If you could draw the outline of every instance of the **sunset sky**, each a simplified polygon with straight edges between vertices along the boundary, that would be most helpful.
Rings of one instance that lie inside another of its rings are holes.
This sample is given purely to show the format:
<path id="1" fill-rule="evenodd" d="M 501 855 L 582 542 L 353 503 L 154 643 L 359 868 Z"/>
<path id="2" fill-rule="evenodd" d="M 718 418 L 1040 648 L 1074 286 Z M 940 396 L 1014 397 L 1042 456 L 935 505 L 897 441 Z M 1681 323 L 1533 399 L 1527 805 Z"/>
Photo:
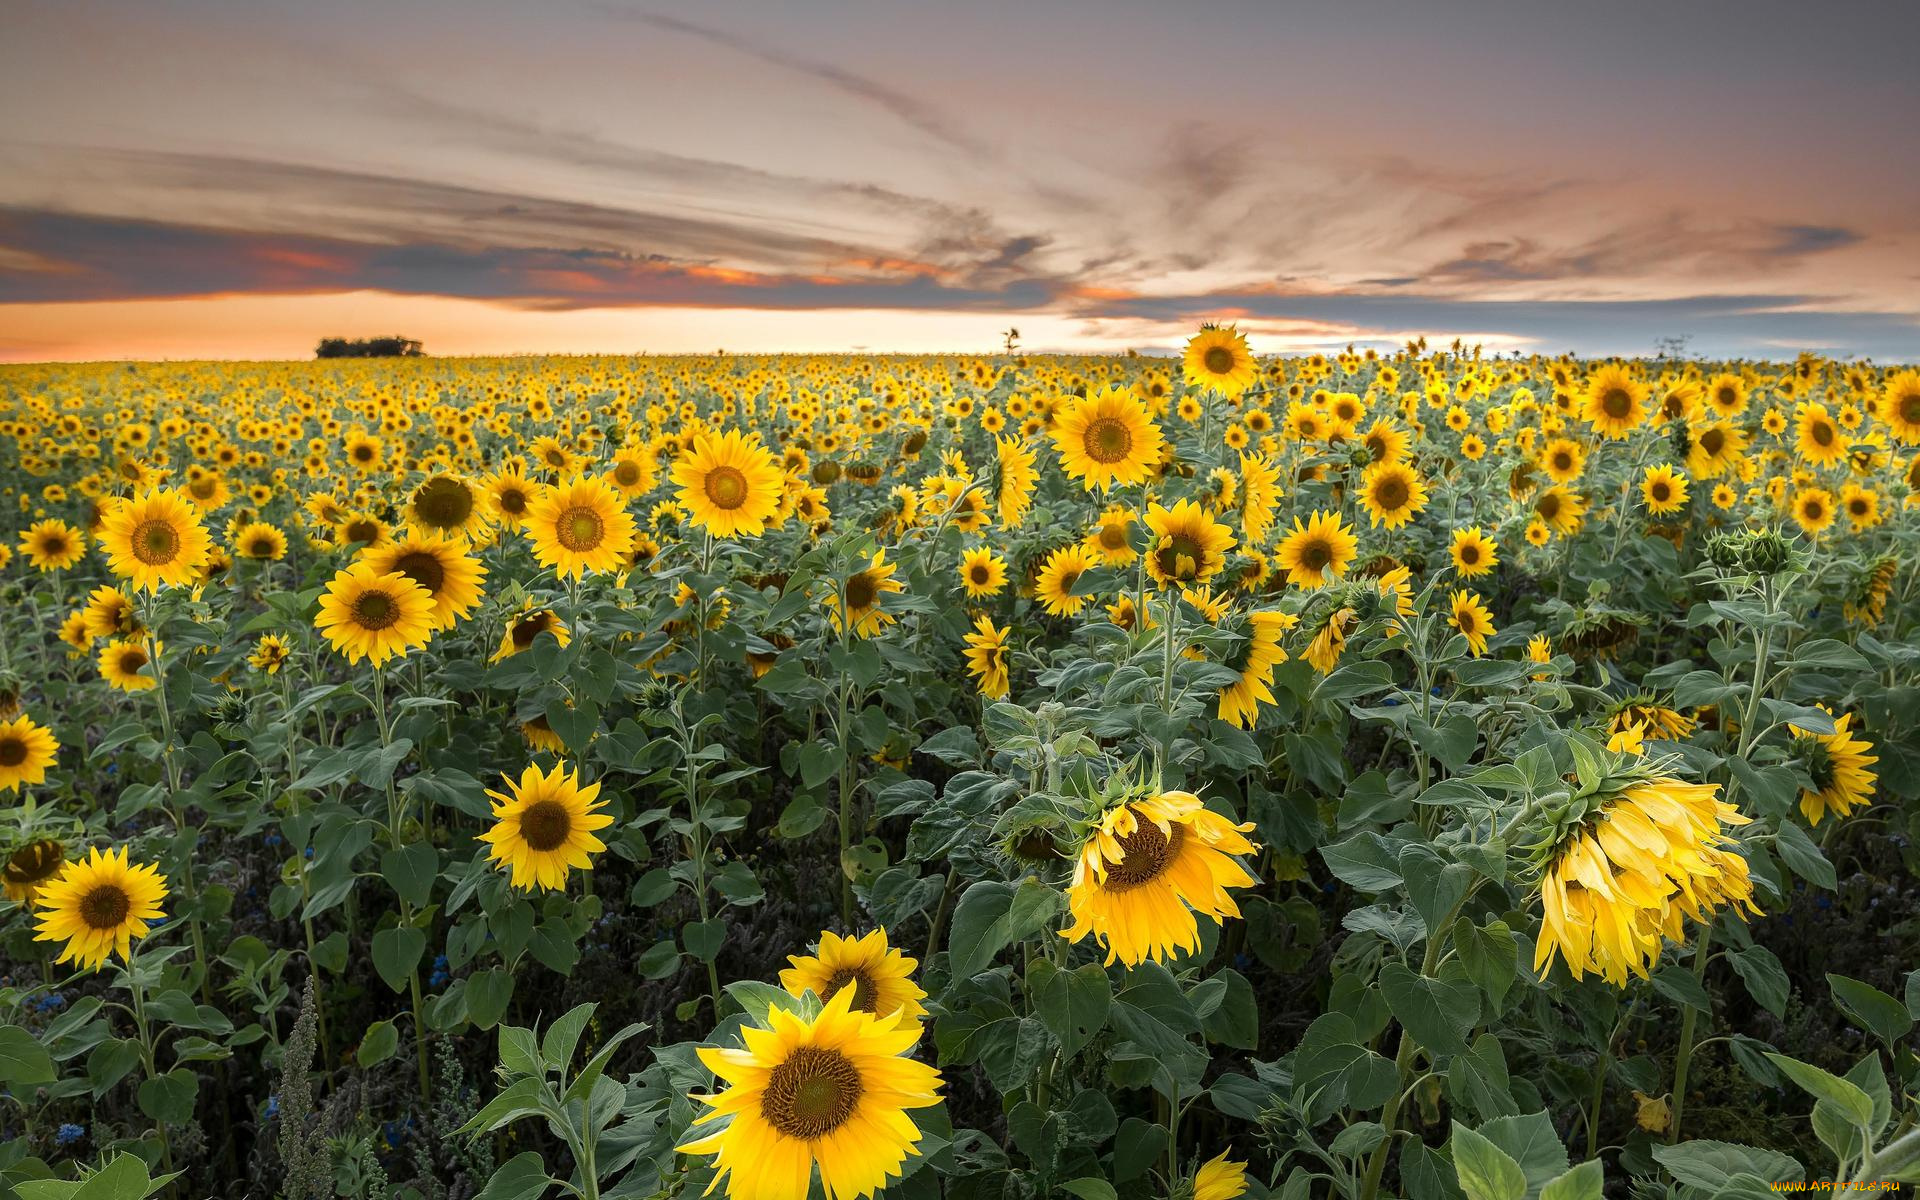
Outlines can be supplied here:
<path id="1" fill-rule="evenodd" d="M 154 3 L 0 2 L 0 360 L 308 356 L 320 335 L 409 334 L 434 353 L 988 350 L 1011 324 L 1035 350 L 1169 349 L 1203 319 L 1237 321 L 1262 353 L 1459 336 L 1498 349 L 1647 354 L 1664 335 L 1689 335 L 1695 353 L 1786 357 L 1803 348 L 1890 361 L 1920 358 L 1920 4 L 1355 2 L 1301 8 L 1242 0 L 1151 4 L 1088 0 L 653 4 L 634 0 Z"/>

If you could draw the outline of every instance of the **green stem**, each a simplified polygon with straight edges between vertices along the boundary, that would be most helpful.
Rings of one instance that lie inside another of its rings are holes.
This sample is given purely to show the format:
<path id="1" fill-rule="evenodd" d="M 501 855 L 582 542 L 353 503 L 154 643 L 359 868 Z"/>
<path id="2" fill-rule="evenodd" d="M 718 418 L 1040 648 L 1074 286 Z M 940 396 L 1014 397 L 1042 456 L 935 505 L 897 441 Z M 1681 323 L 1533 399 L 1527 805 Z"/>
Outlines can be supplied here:
<path id="1" fill-rule="evenodd" d="M 1683 1009 L 1678 1049 L 1676 1054 L 1670 1108 L 1671 1118 L 1667 1134 L 1668 1144 L 1678 1144 L 1688 1077 L 1693 1052 L 1698 1010 L 1689 1005 Z M 1703 980 L 1710 953 L 1712 930 L 1709 926 L 1701 931 L 1694 958 L 1693 971 L 1696 980 Z"/>
<path id="2" fill-rule="evenodd" d="M 163 652 L 156 615 L 150 602 L 148 618 L 148 641 L 152 651 L 151 659 L 156 685 L 155 690 L 162 735 L 162 756 L 168 793 L 162 806 L 178 832 L 187 828 L 184 811 L 176 809 L 174 802 L 183 789 L 182 771 L 176 747 Z M 210 972 L 198 915 L 188 919 L 188 924 L 200 997 L 202 1004 L 211 1004 Z M 197 899 L 198 891 L 194 875 L 194 849 L 190 848 L 178 860 L 186 897 Z"/>

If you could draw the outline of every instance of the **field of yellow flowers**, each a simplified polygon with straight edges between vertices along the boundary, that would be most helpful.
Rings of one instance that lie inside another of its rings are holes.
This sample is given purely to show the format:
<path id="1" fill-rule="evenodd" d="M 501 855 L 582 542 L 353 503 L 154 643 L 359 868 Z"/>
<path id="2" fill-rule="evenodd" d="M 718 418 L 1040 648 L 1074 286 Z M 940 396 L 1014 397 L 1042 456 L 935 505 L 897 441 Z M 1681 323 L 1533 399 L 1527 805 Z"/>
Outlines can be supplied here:
<path id="1" fill-rule="evenodd" d="M 1785 1180 L 1920 1181 L 1920 882 L 1919 371 L 1802 357 L 1788 363 L 1488 357 L 1468 347 L 1279 358 L 1209 325 L 1175 357 L 653 357 L 0 368 L 0 1197 L 819 1198 L 1580 1200 L 1626 1195 L 1759 1200 Z"/>

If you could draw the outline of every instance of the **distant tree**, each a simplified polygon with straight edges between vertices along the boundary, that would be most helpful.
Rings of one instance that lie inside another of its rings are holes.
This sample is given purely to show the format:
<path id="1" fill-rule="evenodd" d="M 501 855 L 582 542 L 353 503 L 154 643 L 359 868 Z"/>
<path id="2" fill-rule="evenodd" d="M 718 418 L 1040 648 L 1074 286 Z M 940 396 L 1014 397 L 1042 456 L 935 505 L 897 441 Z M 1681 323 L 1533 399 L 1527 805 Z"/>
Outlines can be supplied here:
<path id="1" fill-rule="evenodd" d="M 424 352 L 420 341 L 396 335 L 363 339 L 349 339 L 341 337 L 329 337 L 321 339 L 316 349 L 316 358 L 412 357 L 422 356 Z"/>
<path id="2" fill-rule="evenodd" d="M 1657 338 L 1656 343 L 1656 356 L 1661 359 L 1683 359 L 1689 357 L 1689 346 L 1692 339 L 1690 334 Z"/>
<path id="3" fill-rule="evenodd" d="M 1018 328 L 1010 328 L 1003 333 L 1003 343 L 1004 353 L 1011 355 L 1017 349 L 1020 335 Z"/>

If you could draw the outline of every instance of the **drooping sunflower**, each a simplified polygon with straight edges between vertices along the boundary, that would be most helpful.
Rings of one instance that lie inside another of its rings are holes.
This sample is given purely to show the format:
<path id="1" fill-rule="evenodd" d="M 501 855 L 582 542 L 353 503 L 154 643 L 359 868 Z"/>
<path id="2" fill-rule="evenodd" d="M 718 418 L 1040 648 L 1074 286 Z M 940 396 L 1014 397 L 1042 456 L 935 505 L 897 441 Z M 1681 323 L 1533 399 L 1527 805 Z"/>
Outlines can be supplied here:
<path id="1" fill-rule="evenodd" d="M 1005 586 L 1007 576 L 1006 563 L 989 548 L 984 546 L 967 549 L 957 570 L 967 597 L 977 599 L 998 594 Z"/>
<path id="2" fill-rule="evenodd" d="M 997 518 L 1002 528 L 1015 529 L 1022 525 L 1031 506 L 1038 478 L 1037 463 L 1038 453 L 1021 438 L 1002 436 L 995 439 L 999 481 L 997 504 Z"/>
<path id="3" fill-rule="evenodd" d="M 1476 578 L 1489 573 L 1498 565 L 1498 550 L 1496 542 L 1484 533 L 1480 526 L 1472 526 L 1454 531 L 1450 548 L 1450 557 L 1457 572 L 1464 578 Z"/>
<path id="4" fill-rule="evenodd" d="M 1421 475 L 1405 462 L 1387 462 L 1370 465 L 1363 473 L 1359 498 L 1369 515 L 1371 526 L 1395 529 L 1406 524 L 1425 507 L 1428 500 L 1428 492 Z"/>
<path id="5" fill-rule="evenodd" d="M 1848 439 L 1833 418 L 1824 404 L 1809 402 L 1799 406 L 1795 420 L 1795 446 L 1797 454 L 1808 464 L 1818 467 L 1835 466 L 1845 460 L 1849 447 Z"/>
<path id="6" fill-rule="evenodd" d="M 89 638 L 132 637 L 142 632 L 143 628 L 134 600 L 120 589 L 111 585 L 102 585 L 91 592 L 83 610 L 85 630 Z"/>
<path id="7" fill-rule="evenodd" d="M 1107 508 L 1100 516 L 1093 529 L 1089 531 L 1083 543 L 1089 551 L 1108 565 L 1124 566 L 1132 563 L 1138 556 L 1132 540 L 1132 531 L 1135 519 L 1134 514 L 1124 506 L 1116 505 Z"/>
<path id="8" fill-rule="evenodd" d="M 96 660 L 101 675 L 110 685 L 121 691 L 133 692 L 151 689 L 157 685 L 157 678 L 145 669 L 152 663 L 146 637 L 112 640 L 102 650 Z"/>
<path id="9" fill-rule="evenodd" d="M 831 1000 L 845 988 L 854 991 L 850 1009 L 880 1016 L 903 1013 L 907 1019 L 920 1020 L 927 1013 L 921 1002 L 927 994 L 911 979 L 918 962 L 890 946 L 885 929 L 880 927 L 857 939 L 826 931 L 821 934 L 816 955 L 789 955 L 790 967 L 780 971 L 780 985 L 796 998 L 809 991 L 824 1000 Z"/>
<path id="10" fill-rule="evenodd" d="M 510 795 L 488 789 L 495 824 L 479 838 L 490 844 L 489 859 L 510 869 L 512 887 L 524 890 L 563 890 L 571 868 L 592 869 L 591 855 L 607 848 L 592 832 L 611 824 L 614 817 L 600 812 L 599 783 L 580 786 L 577 773 L 557 763 L 545 774 L 535 765 L 528 765 L 518 781 L 506 777 Z"/>
<path id="11" fill-rule="evenodd" d="M 1228 527 L 1214 520 L 1205 509 L 1191 500 L 1181 500 L 1171 510 L 1156 502 L 1149 507 L 1145 521 L 1152 535 L 1145 563 L 1148 574 L 1162 587 L 1203 583 L 1218 573 L 1224 566 L 1226 552 L 1234 547 L 1236 540 Z"/>
<path id="12" fill-rule="evenodd" d="M 627 510 L 618 491 L 599 477 L 578 476 L 543 491 L 530 508 L 523 530 L 532 543 L 535 559 L 561 576 L 577 578 L 586 572 L 615 572 L 624 566 L 638 527 L 632 514 Z"/>
<path id="13" fill-rule="evenodd" d="M 774 1006 L 765 1013 L 765 1027 L 747 1026 L 741 1032 L 743 1049 L 700 1047 L 699 1059 L 729 1086 L 717 1094 L 692 1096 L 712 1110 L 694 1120 L 695 1128 L 730 1117 L 724 1127 L 677 1146 L 681 1153 L 716 1156 L 714 1188 L 724 1185 L 729 1200 L 808 1200 L 817 1167 L 823 1194 L 843 1200 L 873 1196 L 895 1179 L 924 1136 L 906 1110 L 937 1105 L 942 1081 L 936 1068 L 906 1056 L 920 1037 L 920 1024 L 898 1011 L 881 1017 L 852 1008 L 856 989 L 843 987 L 814 1018 Z"/>
<path id="14" fill-rule="evenodd" d="M 1278 503 L 1282 495 L 1280 468 L 1263 454 L 1244 454 L 1239 455 L 1242 481 L 1241 514 L 1241 530 L 1244 545 L 1250 549 L 1263 546 L 1276 520 Z"/>
<path id="15" fill-rule="evenodd" d="M 771 453 L 762 445 L 758 436 L 731 429 L 719 434 L 700 434 L 691 449 L 675 460 L 670 475 L 677 488 L 676 497 L 693 525 L 718 537 L 759 536 L 773 520 L 781 505 L 785 476 Z"/>
<path id="16" fill-rule="evenodd" d="M 1593 972 L 1622 987 L 1630 974 L 1646 978 L 1667 940 L 1685 942 L 1685 917 L 1705 925 L 1723 905 L 1757 914 L 1745 859 L 1721 827 L 1750 823 L 1735 807 L 1718 800 L 1718 784 L 1688 784 L 1642 766 L 1627 770 L 1583 799 L 1584 816 L 1556 827 L 1546 844 L 1540 887 L 1544 921 L 1536 943 L 1534 971 L 1542 975 L 1558 956 L 1577 980 Z"/>
<path id="17" fill-rule="evenodd" d="M 86 858 L 68 863 L 57 878 L 39 887 L 35 941 L 66 942 L 56 961 L 97 969 L 114 953 L 127 960 L 133 939 L 146 937 L 150 922 L 162 917 L 160 905 L 167 895 L 166 880 L 154 865 L 131 865 L 126 847 L 103 854 L 96 845 Z"/>
<path id="18" fill-rule="evenodd" d="M 1650 390 L 1647 384 L 1639 380 L 1624 366 L 1610 363 L 1597 368 L 1589 378 L 1582 405 L 1581 416 L 1594 430 L 1609 440 L 1622 440 L 1644 421 Z"/>
<path id="19" fill-rule="evenodd" d="M 290 655 L 290 648 L 285 639 L 275 634 L 263 634 L 247 659 L 250 666 L 269 675 L 275 675 Z"/>
<path id="20" fill-rule="evenodd" d="M 1843 613 L 1848 622 L 1871 627 L 1879 624 L 1883 618 L 1898 568 L 1898 559 L 1890 554 L 1883 554 L 1868 562 L 1857 575 L 1843 601 Z"/>
<path id="21" fill-rule="evenodd" d="M 1296 516 L 1294 529 L 1283 537 L 1276 550 L 1276 565 L 1287 572 L 1290 584 L 1307 589 L 1316 589 L 1344 574 L 1357 555 L 1358 541 L 1337 512 L 1315 511 L 1304 525 Z"/>
<path id="22" fill-rule="evenodd" d="M 561 648 L 571 643 L 570 628 L 550 609 L 534 608 L 528 601 L 519 612 L 507 620 L 502 639 L 489 662 L 498 662 L 531 648 L 541 634 L 551 634 Z"/>
<path id="23" fill-rule="evenodd" d="M 1641 484 L 1641 495 L 1649 512 L 1658 515 L 1674 513 L 1685 507 L 1689 499 L 1688 478 L 1669 464 L 1657 464 L 1646 469 Z"/>
<path id="24" fill-rule="evenodd" d="M 1491 614 L 1481 597 L 1471 591 L 1462 589 L 1453 591 L 1450 598 L 1451 612 L 1448 623 L 1466 639 L 1471 653 L 1477 657 L 1485 654 L 1488 640 L 1495 632 Z"/>
<path id="25" fill-rule="evenodd" d="M 376 667 L 426 644 L 434 630 L 434 600 L 428 592 L 403 573 L 377 571 L 371 563 L 360 560 L 337 572 L 322 596 L 315 624 L 333 647 L 354 663 L 366 660 Z"/>
<path id="26" fill-rule="evenodd" d="M 1257 379 L 1258 367 L 1244 336 L 1235 327 L 1205 325 L 1188 341 L 1182 356 L 1183 371 L 1188 384 L 1197 388 L 1211 390 L 1229 398 L 1240 396 Z"/>
<path id="27" fill-rule="evenodd" d="M 883 607 L 883 596 L 904 591 L 904 585 L 895 578 L 896 564 L 886 562 L 885 549 L 875 551 L 867 565 L 846 577 L 837 588 L 823 598 L 822 602 L 834 632 L 848 632 L 857 637 L 872 637 L 898 619 Z"/>
<path id="28" fill-rule="evenodd" d="M 1283 635 L 1297 624 L 1298 618 L 1292 614 L 1278 611 L 1255 611 L 1247 614 L 1246 641 L 1226 665 L 1239 673 L 1239 678 L 1224 688 L 1219 695 L 1217 717 L 1242 729 L 1251 729 L 1257 721 L 1260 704 L 1275 702 L 1271 689 L 1274 667 L 1288 660 L 1288 653 L 1280 646 Z"/>
<path id="29" fill-rule="evenodd" d="M 65 845 L 57 839 L 37 838 L 17 847 L 9 856 L 0 874 L 6 899 L 20 904 L 29 909 L 37 907 L 38 894 L 44 886 L 59 876 L 66 866 Z"/>
<path id="30" fill-rule="evenodd" d="M 1162 962 L 1180 951 L 1192 951 L 1200 946 L 1196 912 L 1218 923 L 1241 914 L 1228 889 L 1253 886 L 1257 881 L 1234 856 L 1255 853 L 1258 848 L 1244 836 L 1254 825 L 1238 825 L 1208 810 L 1192 793 L 1171 791 L 1117 805 L 1104 814 L 1079 853 L 1067 895 L 1073 925 L 1060 935 L 1076 943 L 1091 935 L 1107 949 L 1107 961 L 1136 966 L 1149 959 Z"/>
<path id="31" fill-rule="evenodd" d="M 1920 370 L 1909 369 L 1893 373 L 1885 380 L 1880 414 L 1894 438 L 1903 445 L 1920 444 Z"/>
<path id="32" fill-rule="evenodd" d="M 109 507 L 104 516 L 100 536 L 112 570 L 142 589 L 193 583 L 208 559 L 211 540 L 194 508 L 178 490 L 159 488 Z"/>
<path id="33" fill-rule="evenodd" d="M 0 791 L 15 792 L 25 785 L 37 785 L 44 782 L 47 770 L 55 761 L 60 744 L 52 733 L 22 713 L 8 721 L 0 722 Z"/>
<path id="34" fill-rule="evenodd" d="M 20 536 L 19 547 L 29 563 L 37 570 L 43 572 L 69 569 L 85 556 L 86 544 L 84 534 L 59 519 L 45 519 L 35 523 Z"/>
<path id="35" fill-rule="evenodd" d="M 468 543 L 448 534 L 411 532 L 403 538 L 362 552 L 361 559 L 381 575 L 400 573 L 425 591 L 434 602 L 430 622 L 434 631 L 447 630 L 479 604 L 487 568 L 468 551 Z"/>
<path id="36" fill-rule="evenodd" d="M 1074 543 L 1055 550 L 1047 556 L 1035 580 L 1035 594 L 1050 616 L 1076 616 L 1092 597 L 1088 595 L 1074 595 L 1073 590 L 1081 576 L 1096 565 L 1082 544 Z"/>
<path id="37" fill-rule="evenodd" d="M 1089 491 L 1145 481 L 1165 450 L 1164 438 L 1142 401 L 1129 390 L 1110 385 L 1068 405 L 1058 414 L 1052 435 L 1061 458 L 1061 467 L 1067 476 L 1080 480 Z"/>
<path id="38" fill-rule="evenodd" d="M 969 672 L 976 680 L 981 694 L 989 699 L 1001 699 L 1007 694 L 1009 687 L 1007 648 L 1010 628 L 997 628 L 989 616 L 982 614 L 976 618 L 974 630 L 965 635 L 965 656 Z"/>
<path id="39" fill-rule="evenodd" d="M 1798 805 L 1810 824 L 1816 826 L 1829 813 L 1844 818 L 1855 808 L 1870 805 L 1877 783 L 1877 773 L 1868 768 L 1878 761 L 1872 744 L 1862 739 L 1851 728 L 1854 714 L 1844 714 L 1834 720 L 1834 733 L 1820 734 L 1790 724 L 1798 756 L 1817 790 L 1801 789 Z"/>
<path id="40" fill-rule="evenodd" d="M 1696 727 L 1696 721 L 1666 705 L 1658 703 L 1652 695 L 1643 693 L 1626 699 L 1615 705 L 1609 713 L 1605 732 L 1610 736 L 1621 732 L 1633 725 L 1641 726 L 1646 737 L 1667 741 L 1679 741 L 1691 735 Z"/>

